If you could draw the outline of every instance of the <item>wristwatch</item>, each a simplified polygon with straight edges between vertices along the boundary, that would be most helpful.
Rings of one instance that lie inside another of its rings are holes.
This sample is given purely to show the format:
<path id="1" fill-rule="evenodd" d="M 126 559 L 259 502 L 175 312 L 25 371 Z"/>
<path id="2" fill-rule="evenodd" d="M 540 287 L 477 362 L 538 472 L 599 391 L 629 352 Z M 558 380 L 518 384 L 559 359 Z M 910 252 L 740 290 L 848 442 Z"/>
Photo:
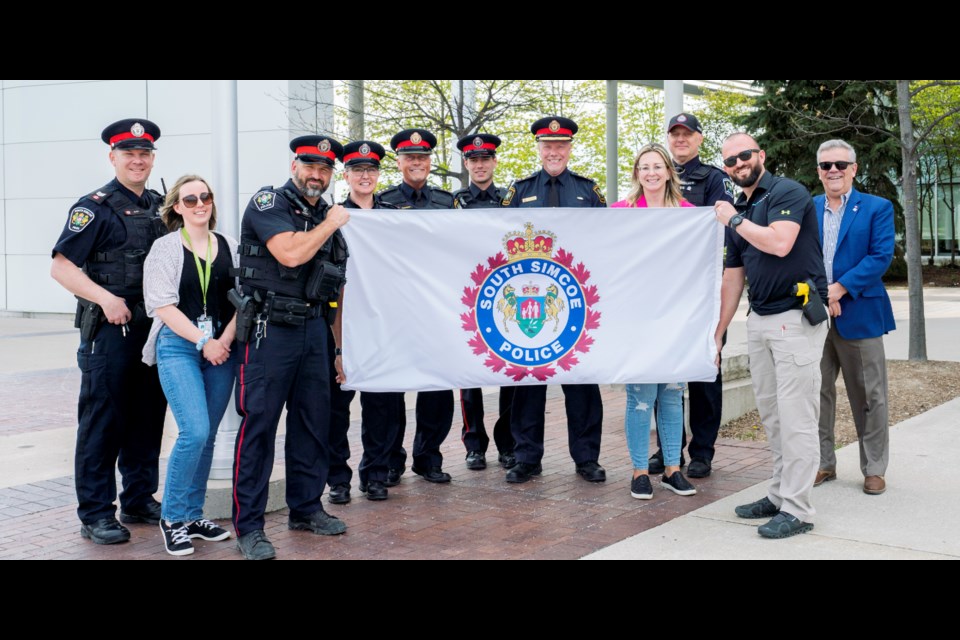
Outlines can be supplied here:
<path id="1" fill-rule="evenodd" d="M 335 347 L 335 356 L 342 356 L 342 349 L 339 347 Z"/>
<path id="2" fill-rule="evenodd" d="M 728 225 L 730 228 L 735 230 L 745 219 L 745 215 L 742 213 L 738 213 L 729 220 Z"/>

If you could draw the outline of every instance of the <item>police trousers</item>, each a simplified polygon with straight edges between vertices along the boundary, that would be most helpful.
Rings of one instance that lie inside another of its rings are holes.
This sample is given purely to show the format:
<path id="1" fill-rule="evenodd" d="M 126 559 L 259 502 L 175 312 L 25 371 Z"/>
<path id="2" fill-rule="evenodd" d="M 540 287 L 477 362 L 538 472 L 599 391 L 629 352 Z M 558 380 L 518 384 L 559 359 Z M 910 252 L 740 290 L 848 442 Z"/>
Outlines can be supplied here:
<path id="1" fill-rule="evenodd" d="M 601 440 L 603 411 L 599 385 L 562 385 L 566 408 L 569 452 L 576 464 L 598 461 Z M 517 461 L 529 464 L 540 463 L 544 453 L 545 410 L 547 386 L 542 385 L 516 387 L 511 417 L 511 430 L 516 443 L 515 450 Z"/>
<path id="2" fill-rule="evenodd" d="M 484 426 L 484 413 L 482 389 L 478 388 L 460 390 L 460 402 L 463 425 L 461 438 L 467 452 L 475 452 L 486 453 L 490 439 Z M 499 394 L 499 415 L 493 430 L 493 436 L 498 452 L 504 454 L 513 452 L 515 445 L 510 426 L 511 412 L 515 387 L 501 387 Z"/>

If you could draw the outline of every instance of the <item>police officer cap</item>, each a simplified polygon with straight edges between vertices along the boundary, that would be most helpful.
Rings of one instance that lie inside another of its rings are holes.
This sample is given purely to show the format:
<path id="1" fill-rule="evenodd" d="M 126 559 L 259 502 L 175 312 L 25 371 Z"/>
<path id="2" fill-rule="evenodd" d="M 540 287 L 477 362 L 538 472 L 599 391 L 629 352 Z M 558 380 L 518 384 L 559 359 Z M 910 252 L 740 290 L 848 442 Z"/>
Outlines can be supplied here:
<path id="1" fill-rule="evenodd" d="M 680 113 L 671 118 L 668 124 L 667 132 L 671 131 L 675 126 L 681 126 L 691 131 L 691 132 L 704 133 L 698 120 L 694 115 L 687 113 Z"/>
<path id="2" fill-rule="evenodd" d="M 343 158 L 343 145 L 328 136 L 308 135 L 295 138 L 290 143 L 290 149 L 295 153 L 296 159 L 308 164 L 326 164 L 333 167 L 336 161 Z"/>
<path id="3" fill-rule="evenodd" d="M 379 167 L 382 159 L 385 155 L 385 150 L 383 146 L 375 142 L 362 140 L 347 143 L 344 147 L 343 163 L 345 167 L 366 164 L 373 165 Z"/>
<path id="4" fill-rule="evenodd" d="M 495 135 L 478 133 L 462 137 L 457 143 L 457 147 L 462 153 L 465 158 L 492 156 L 496 156 L 496 150 L 501 143 L 501 139 Z"/>
<path id="5" fill-rule="evenodd" d="M 531 125 L 531 131 L 536 137 L 537 141 L 543 140 L 550 141 L 571 141 L 578 130 L 578 125 L 571 119 L 558 116 L 548 116 L 538 120 Z"/>
<path id="6" fill-rule="evenodd" d="M 430 154 L 437 143 L 437 139 L 430 131 L 423 129 L 406 129 L 393 136 L 390 142 L 391 148 L 398 154 Z"/>
<path id="7" fill-rule="evenodd" d="M 160 128 L 154 123 L 146 119 L 124 119 L 108 125 L 101 133 L 101 139 L 113 149 L 136 149 L 155 150 L 154 142 L 160 137 Z"/>

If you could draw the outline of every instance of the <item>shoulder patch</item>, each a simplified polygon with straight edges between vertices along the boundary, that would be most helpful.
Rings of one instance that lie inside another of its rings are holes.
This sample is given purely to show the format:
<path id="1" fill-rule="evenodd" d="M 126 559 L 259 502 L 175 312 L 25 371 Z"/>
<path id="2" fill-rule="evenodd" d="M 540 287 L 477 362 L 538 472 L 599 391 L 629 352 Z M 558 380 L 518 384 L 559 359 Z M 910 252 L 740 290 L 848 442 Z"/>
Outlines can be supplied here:
<path id="1" fill-rule="evenodd" d="M 508 207 L 516 194 L 516 189 L 515 184 L 511 184 L 506 193 L 502 199 L 501 206 L 504 207 Z"/>
<path id="2" fill-rule="evenodd" d="M 732 198 L 734 197 L 734 185 L 732 181 L 728 177 L 723 179 L 724 190 L 725 194 Z"/>
<path id="3" fill-rule="evenodd" d="M 95 214 L 89 209 L 82 207 L 76 207 L 71 210 L 71 212 L 68 224 L 68 229 L 73 232 L 80 232 L 95 218 Z"/>
<path id="4" fill-rule="evenodd" d="M 599 185 L 595 184 L 593 186 L 593 190 L 599 199 L 599 203 L 606 205 L 606 201 L 604 195 L 600 189 Z"/>
<path id="5" fill-rule="evenodd" d="M 259 191 L 253 198 L 253 203 L 260 212 L 274 207 L 276 195 L 273 191 Z"/>

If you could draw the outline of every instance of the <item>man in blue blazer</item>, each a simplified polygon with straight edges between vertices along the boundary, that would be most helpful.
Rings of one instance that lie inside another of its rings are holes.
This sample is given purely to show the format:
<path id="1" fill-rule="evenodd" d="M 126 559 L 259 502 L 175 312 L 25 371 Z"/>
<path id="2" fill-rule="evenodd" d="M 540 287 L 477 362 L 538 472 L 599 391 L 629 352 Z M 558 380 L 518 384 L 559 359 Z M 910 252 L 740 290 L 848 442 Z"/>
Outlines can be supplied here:
<path id="1" fill-rule="evenodd" d="M 817 153 L 818 173 L 826 194 L 814 198 L 820 229 L 829 294 L 828 307 L 833 320 L 825 345 L 821 365 L 822 379 L 819 427 L 821 447 L 820 467 L 815 480 L 815 486 L 836 478 L 836 464 L 834 431 L 837 376 L 842 371 L 859 440 L 861 469 L 865 478 L 863 491 L 874 496 L 884 492 L 889 447 L 886 370 L 883 335 L 895 329 L 891 303 L 881 278 L 890 265 L 894 251 L 894 213 L 892 203 L 886 199 L 862 193 L 853 188 L 857 167 L 855 150 L 843 140 L 829 140 L 820 146 Z"/>

